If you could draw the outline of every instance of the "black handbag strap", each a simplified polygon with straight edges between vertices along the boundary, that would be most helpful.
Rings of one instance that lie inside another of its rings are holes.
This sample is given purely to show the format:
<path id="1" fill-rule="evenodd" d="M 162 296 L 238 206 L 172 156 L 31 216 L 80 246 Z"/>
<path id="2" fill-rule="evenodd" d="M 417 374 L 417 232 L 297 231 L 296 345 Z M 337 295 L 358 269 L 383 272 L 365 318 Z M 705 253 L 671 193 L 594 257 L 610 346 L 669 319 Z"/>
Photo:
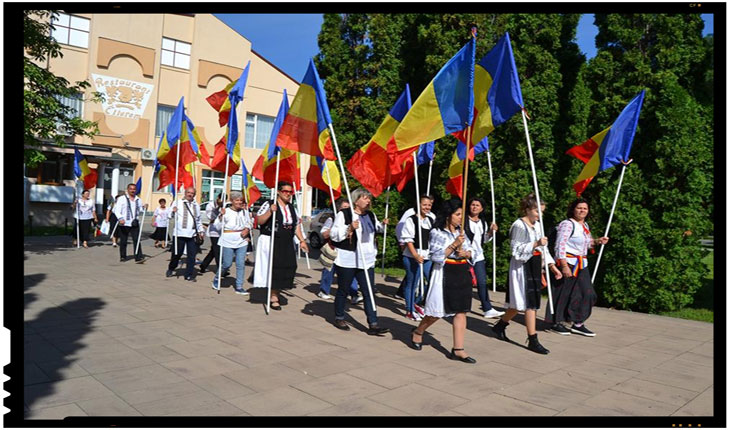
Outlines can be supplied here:
<path id="1" fill-rule="evenodd" d="M 190 209 L 189 204 L 188 206 L 187 201 L 183 200 L 184 205 L 188 211 L 191 215 L 194 226 L 194 228 L 197 236 L 198 235 L 199 235 L 197 228 L 197 223 L 195 217 L 193 213 Z"/>

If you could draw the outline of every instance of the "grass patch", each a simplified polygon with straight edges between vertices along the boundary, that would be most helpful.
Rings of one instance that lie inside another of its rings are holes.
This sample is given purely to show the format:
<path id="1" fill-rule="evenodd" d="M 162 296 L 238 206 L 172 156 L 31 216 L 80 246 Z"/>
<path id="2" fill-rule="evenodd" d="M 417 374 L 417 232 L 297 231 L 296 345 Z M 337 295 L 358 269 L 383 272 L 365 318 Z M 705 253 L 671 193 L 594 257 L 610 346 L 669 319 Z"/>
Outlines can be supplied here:
<path id="1" fill-rule="evenodd" d="M 714 310 L 704 309 L 685 308 L 677 311 L 665 312 L 661 313 L 661 315 L 678 318 L 713 323 L 714 321 Z"/>
<path id="2" fill-rule="evenodd" d="M 61 236 L 71 234 L 65 230 L 64 227 L 52 226 L 35 226 L 32 230 L 32 235 L 29 226 L 24 226 L 24 236 Z"/>
<path id="3" fill-rule="evenodd" d="M 385 274 L 388 276 L 403 278 L 406 274 L 405 269 L 396 267 L 386 267 L 385 270 Z M 382 272 L 380 267 L 376 267 L 375 273 L 377 274 L 381 274 Z"/>

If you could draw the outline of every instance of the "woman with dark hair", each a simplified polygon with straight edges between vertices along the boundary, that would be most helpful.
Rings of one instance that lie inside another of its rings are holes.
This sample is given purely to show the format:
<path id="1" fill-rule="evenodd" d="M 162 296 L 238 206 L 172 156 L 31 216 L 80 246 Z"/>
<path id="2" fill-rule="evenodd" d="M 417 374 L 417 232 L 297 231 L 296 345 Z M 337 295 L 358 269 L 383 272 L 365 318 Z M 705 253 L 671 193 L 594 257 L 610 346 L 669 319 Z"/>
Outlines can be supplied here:
<path id="1" fill-rule="evenodd" d="M 596 245 L 608 243 L 609 237 L 592 238 L 586 219 L 590 212 L 588 203 L 584 198 L 579 198 L 570 203 L 567 213 L 566 219 L 558 225 L 554 252 L 562 273 L 562 279 L 555 284 L 553 291 L 553 295 L 555 302 L 555 315 L 546 310 L 545 321 L 552 324 L 551 331 L 563 335 L 573 333 L 591 337 L 596 336 L 584 324 L 591 314 L 592 308 L 596 301 L 597 297 L 592 285 L 590 271 L 588 267 L 587 252 L 594 249 Z M 573 323 L 572 327 L 568 329 L 560 323 L 564 321 Z"/>
<path id="2" fill-rule="evenodd" d="M 159 206 L 153 213 L 152 225 L 156 229 L 150 237 L 155 240 L 154 248 L 160 247 L 165 248 L 169 239 L 167 232 L 169 217 L 169 208 L 166 207 L 166 199 L 162 198 L 158 200 Z M 164 242 L 160 245 L 160 241 Z"/>
<path id="3" fill-rule="evenodd" d="M 428 328 L 441 318 L 453 316 L 453 347 L 448 358 L 472 364 L 477 362 L 464 351 L 464 340 L 466 329 L 466 313 L 470 310 L 472 298 L 472 280 L 468 265 L 473 263 L 474 249 L 471 242 L 461 230 L 462 212 L 460 199 L 453 199 L 446 202 L 437 217 L 430 235 L 429 251 L 432 264 L 430 284 L 425 307 L 425 316 L 417 327 L 412 330 L 411 347 L 417 350 L 422 350 L 422 338 Z"/>
<path id="4" fill-rule="evenodd" d="M 506 297 L 508 310 L 492 328 L 500 340 L 508 341 L 505 330 L 511 319 L 520 311 L 525 311 L 525 323 L 528 336 L 528 349 L 534 352 L 542 354 L 549 354 L 548 350 L 538 342 L 536 328 L 536 311 L 540 308 L 541 290 L 544 285 L 543 263 L 542 258 L 547 259 L 548 264 L 556 279 L 561 279 L 562 275 L 555 266 L 554 261 L 546 246 L 548 241 L 538 220 L 539 215 L 536 197 L 531 193 L 521 200 L 520 209 L 523 216 L 515 221 L 510 228 L 510 236 L 512 256 L 510 261 L 509 278 L 509 286 Z M 544 201 L 541 206 L 544 212 Z M 543 256 L 543 250 L 547 251 Z"/>
<path id="5" fill-rule="evenodd" d="M 503 315 L 504 313 L 493 308 L 489 298 L 487 286 L 487 276 L 486 263 L 482 244 L 491 241 L 495 232 L 497 231 L 497 225 L 493 222 L 488 228 L 484 210 L 485 202 L 482 198 L 476 197 L 472 197 L 468 202 L 466 207 L 469 211 L 469 216 L 465 225 L 465 232 L 467 236 L 473 244 L 476 251 L 474 267 L 474 270 L 477 281 L 478 292 L 485 318 L 497 318 Z"/>
<path id="6" fill-rule="evenodd" d="M 96 224 L 98 221 L 94 201 L 90 199 L 90 190 L 84 189 L 81 195 L 81 199 L 75 200 L 72 204 L 72 208 L 74 211 L 74 217 L 77 221 L 79 226 L 79 236 L 83 247 L 88 249 L 88 243 L 92 221 Z M 76 241 L 75 239 L 76 233 L 74 228 L 73 234 L 74 236 L 74 245 L 76 245 Z"/>
<path id="7" fill-rule="evenodd" d="M 105 219 L 109 223 L 110 233 L 112 241 L 112 246 L 117 248 L 117 241 L 120 236 L 120 231 L 117 225 L 118 223 L 118 218 L 114 212 L 114 208 L 116 204 L 117 199 L 123 195 L 123 193 L 111 198 L 107 207 Z"/>
<path id="8" fill-rule="evenodd" d="M 272 216 L 276 216 L 276 222 L 274 236 L 273 264 L 271 286 L 270 308 L 274 310 L 282 310 L 278 296 L 281 289 L 294 289 L 294 278 L 297 267 L 297 261 L 293 239 L 295 235 L 300 240 L 303 252 L 309 252 L 308 246 L 301 230 L 301 221 L 297 216 L 295 208 L 291 201 L 294 190 L 291 183 L 284 181 L 279 181 L 277 189 L 277 201 L 267 201 L 262 205 L 257 214 L 257 221 L 260 231 L 256 252 L 256 263 L 254 269 L 254 281 L 253 288 L 267 288 L 268 266 L 271 255 L 269 250 L 272 231 Z"/>
<path id="9" fill-rule="evenodd" d="M 429 241 L 430 233 L 433 228 L 432 220 L 428 215 L 432 209 L 433 197 L 423 194 L 420 198 L 420 220 L 418 220 L 418 211 L 407 219 L 401 233 L 401 239 L 405 246 L 403 253 L 403 262 L 406 272 L 404 288 L 406 311 L 406 318 L 415 321 L 420 321 L 425 314 L 424 309 L 416 304 L 422 300 L 420 293 L 420 279 L 422 275 L 425 283 L 429 278 L 432 263 L 429 257 Z M 421 266 L 424 271 L 421 275 Z M 427 292 L 424 287 L 424 294 Z"/>

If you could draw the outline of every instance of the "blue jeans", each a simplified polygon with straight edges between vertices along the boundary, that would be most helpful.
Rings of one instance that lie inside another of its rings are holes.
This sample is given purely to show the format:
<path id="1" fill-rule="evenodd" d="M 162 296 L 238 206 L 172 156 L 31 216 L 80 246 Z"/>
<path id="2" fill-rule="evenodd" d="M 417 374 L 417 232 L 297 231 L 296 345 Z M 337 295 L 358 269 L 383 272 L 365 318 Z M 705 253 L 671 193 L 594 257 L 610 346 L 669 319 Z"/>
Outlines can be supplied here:
<path id="1" fill-rule="evenodd" d="M 420 286 L 420 266 L 415 258 L 403 256 L 403 262 L 406 273 L 404 288 L 404 293 L 406 304 L 406 311 L 412 313 L 414 310 L 414 305 L 424 299 L 418 293 Z M 428 281 L 432 263 L 431 259 L 425 259 L 423 265 L 424 287 L 424 297 L 427 292 L 426 283 Z"/>
<path id="2" fill-rule="evenodd" d="M 475 274 L 477 281 L 478 292 L 479 296 L 482 306 L 482 310 L 486 312 L 492 309 L 492 306 L 489 298 L 487 284 L 486 260 L 481 260 L 473 266 Z"/>
<path id="3" fill-rule="evenodd" d="M 362 290 L 364 307 L 368 322 L 371 326 L 377 324 L 377 315 L 370 302 L 370 295 L 368 290 L 365 270 L 361 269 L 341 267 L 334 265 L 338 278 L 338 289 L 335 298 L 334 307 L 335 305 L 335 320 L 344 320 L 345 316 L 345 306 L 348 294 L 351 290 L 353 279 L 356 279 Z M 374 268 L 367 269 L 367 275 L 370 280 L 371 286 L 375 286 L 374 277 Z"/>
<path id="4" fill-rule="evenodd" d="M 234 256 L 235 254 L 236 272 L 235 289 L 242 289 L 243 283 L 244 283 L 245 261 L 247 247 L 243 247 L 235 248 L 229 248 L 223 247 L 223 253 L 222 272 L 227 271 L 232 266 Z M 218 285 L 218 272 L 216 270 L 213 281 L 215 285 Z"/>
<path id="5" fill-rule="evenodd" d="M 331 290 L 331 286 L 333 282 L 334 274 L 334 265 L 332 269 L 327 269 L 323 268 L 320 283 L 320 291 L 324 293 L 329 295 Z M 357 280 L 353 278 L 350 288 L 350 292 L 349 292 L 352 297 L 356 297 L 358 289 Z"/>

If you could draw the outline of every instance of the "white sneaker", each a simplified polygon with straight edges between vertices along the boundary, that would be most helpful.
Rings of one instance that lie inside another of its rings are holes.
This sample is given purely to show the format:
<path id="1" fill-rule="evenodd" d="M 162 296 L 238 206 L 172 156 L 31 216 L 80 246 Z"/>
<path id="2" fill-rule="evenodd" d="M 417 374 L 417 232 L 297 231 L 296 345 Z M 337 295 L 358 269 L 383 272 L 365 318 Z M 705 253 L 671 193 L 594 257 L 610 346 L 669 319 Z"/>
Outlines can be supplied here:
<path id="1" fill-rule="evenodd" d="M 362 295 L 359 295 L 351 299 L 351 304 L 356 305 L 364 300 Z"/>
<path id="2" fill-rule="evenodd" d="M 118 247 L 117 243 L 113 243 L 112 246 L 114 247 Z"/>
<path id="3" fill-rule="evenodd" d="M 332 300 L 333 298 L 332 296 L 321 291 L 320 290 L 317 294 L 318 297 L 325 300 Z"/>
<path id="4" fill-rule="evenodd" d="M 493 308 L 488 311 L 484 313 L 484 318 L 497 318 L 503 315 L 506 312 L 498 311 L 497 310 Z"/>

